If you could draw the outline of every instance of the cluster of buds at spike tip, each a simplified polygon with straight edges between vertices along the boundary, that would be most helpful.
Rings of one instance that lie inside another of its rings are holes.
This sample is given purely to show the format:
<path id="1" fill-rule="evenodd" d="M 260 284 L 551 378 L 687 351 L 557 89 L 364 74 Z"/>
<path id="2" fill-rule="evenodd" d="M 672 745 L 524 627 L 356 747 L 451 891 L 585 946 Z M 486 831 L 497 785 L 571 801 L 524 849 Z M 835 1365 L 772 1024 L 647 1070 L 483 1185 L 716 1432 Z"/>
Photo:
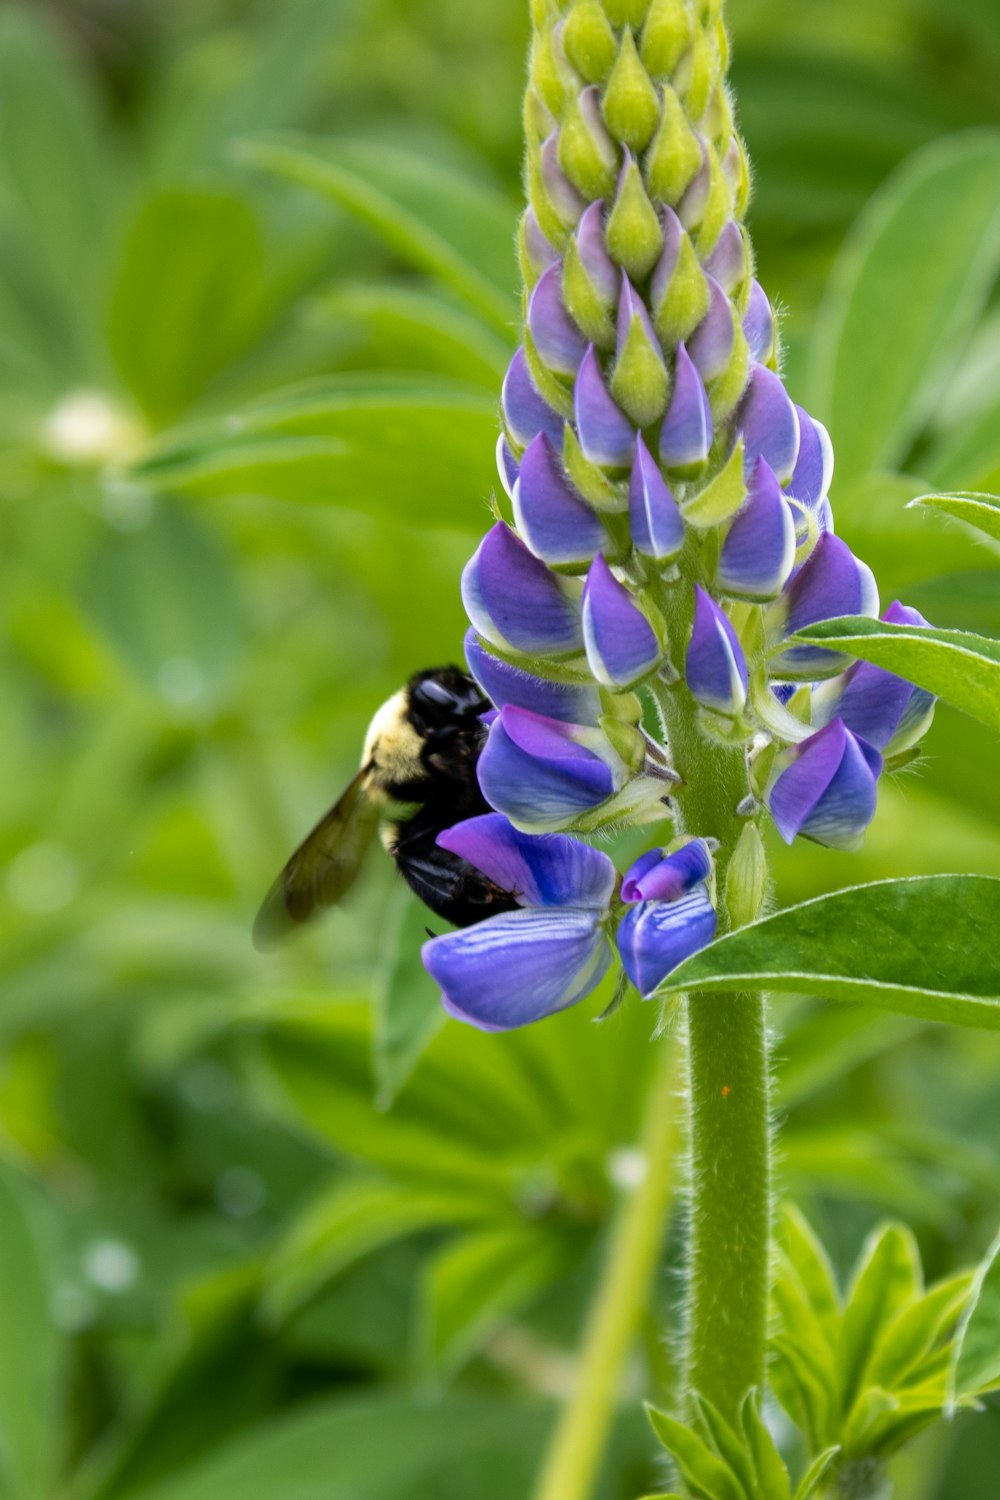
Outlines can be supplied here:
<path id="1" fill-rule="evenodd" d="M 697 764 L 673 765 L 671 747 L 644 727 L 646 689 L 683 694 L 704 735 L 747 750 L 742 816 L 758 821 L 767 808 L 780 835 L 847 849 L 857 844 L 874 813 L 878 776 L 911 755 L 933 712 L 933 699 L 888 673 L 797 639 L 809 624 L 845 615 L 879 615 L 873 574 L 834 532 L 830 497 L 834 454 L 825 428 L 789 396 L 781 376 L 775 314 L 759 281 L 746 228 L 749 171 L 726 80 L 728 47 L 719 0 L 532 0 L 534 28 L 525 106 L 528 203 L 517 234 L 524 285 L 524 336 L 503 381 L 497 467 L 510 506 L 484 538 L 463 574 L 468 666 L 495 707 L 478 772 L 484 796 L 522 840 L 650 823 L 670 814 L 672 786 L 698 774 Z M 440 939 L 427 958 L 456 1012 L 483 1024 L 514 1025 L 462 988 L 477 960 L 531 931 L 538 973 L 546 972 L 543 935 L 578 933 L 580 981 L 528 1007 L 530 1020 L 578 999 L 603 975 L 609 897 L 575 902 L 563 893 L 559 918 L 515 913 L 488 920 L 475 936 Z M 678 896 L 649 895 L 633 870 L 619 898 L 637 903 L 618 928 L 624 971 L 643 994 L 716 930 L 709 857 L 709 868 Z M 463 853 L 489 875 L 495 861 L 487 846 L 500 824 L 489 823 Z M 895 604 L 885 618 L 921 624 L 915 612 Z"/>

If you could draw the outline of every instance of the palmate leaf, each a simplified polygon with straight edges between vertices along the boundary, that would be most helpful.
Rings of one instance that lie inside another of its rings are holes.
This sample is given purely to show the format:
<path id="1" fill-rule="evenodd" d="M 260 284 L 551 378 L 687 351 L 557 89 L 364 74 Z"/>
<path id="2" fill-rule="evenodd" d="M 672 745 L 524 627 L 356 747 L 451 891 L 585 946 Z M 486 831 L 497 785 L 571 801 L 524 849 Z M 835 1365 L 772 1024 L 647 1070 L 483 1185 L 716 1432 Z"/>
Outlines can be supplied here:
<path id="1" fill-rule="evenodd" d="M 928 507 L 960 520 L 980 531 L 993 540 L 1000 541 L 1000 496 L 975 492 L 954 492 L 919 496 L 910 503 L 914 506 Z"/>
<path id="2" fill-rule="evenodd" d="M 855 616 L 819 622 L 801 631 L 796 638 L 832 646 L 900 675 L 933 693 L 992 728 L 1000 730 L 1000 642 L 968 632 L 891 624 Z"/>
<path id="3" fill-rule="evenodd" d="M 717 940 L 676 968 L 658 992 L 664 995 L 693 990 L 717 994 L 755 988 L 814 995 L 831 1000 L 859 1002 L 923 1019 L 1000 1030 L 1000 951 L 994 937 L 1000 928 L 1000 879 L 971 875 L 935 875 L 852 887 L 799 904 Z"/>
<path id="4" fill-rule="evenodd" d="M 1000 216 L 997 212 L 996 183 L 1000 174 L 1000 132 L 982 130 L 936 142 L 918 152 L 873 196 L 848 241 L 834 272 L 814 348 L 813 402 L 836 435 L 838 471 L 842 479 L 899 463 L 931 411 L 934 398 L 987 301 L 1000 261 Z"/>
<path id="5" fill-rule="evenodd" d="M 517 278 L 512 250 L 512 208 L 504 196 L 454 168 L 390 146 L 357 140 L 322 141 L 292 134 L 244 141 L 240 153 L 251 163 L 320 192 L 368 225 L 404 260 L 439 279 L 508 336 L 516 317 L 515 291 Z"/>

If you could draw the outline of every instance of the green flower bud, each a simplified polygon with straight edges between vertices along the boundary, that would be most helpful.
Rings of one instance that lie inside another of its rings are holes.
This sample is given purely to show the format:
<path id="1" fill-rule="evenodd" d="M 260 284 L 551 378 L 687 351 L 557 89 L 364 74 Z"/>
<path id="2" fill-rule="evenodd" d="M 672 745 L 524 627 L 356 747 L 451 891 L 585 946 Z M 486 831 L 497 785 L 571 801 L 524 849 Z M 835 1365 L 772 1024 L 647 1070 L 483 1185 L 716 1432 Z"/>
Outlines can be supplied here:
<path id="1" fill-rule="evenodd" d="M 767 857 L 759 831 L 754 823 L 748 822 L 745 826 L 731 858 L 726 874 L 726 903 L 732 927 L 737 928 L 750 924 L 759 916 L 767 896 L 768 882 Z"/>
<path id="2" fill-rule="evenodd" d="M 714 421 L 718 426 L 734 411 L 745 391 L 750 371 L 750 355 L 748 343 L 740 325 L 736 323 L 734 327 L 734 344 L 727 369 L 709 384 L 707 391 Z"/>
<path id="3" fill-rule="evenodd" d="M 540 394 L 550 407 L 565 417 L 571 417 L 573 408 L 572 396 L 560 379 L 548 368 L 540 356 L 528 328 L 525 326 L 523 343 L 531 378 Z"/>
<path id="4" fill-rule="evenodd" d="M 641 150 L 648 144 L 658 124 L 660 111 L 657 92 L 639 57 L 631 30 L 626 29 L 603 98 L 604 118 L 613 136 L 624 145 L 634 150 Z"/>
<path id="5" fill-rule="evenodd" d="M 708 284 L 689 237 L 685 233 L 680 238 L 676 262 L 665 290 L 654 289 L 653 306 L 654 327 L 664 346 L 672 347 L 689 336 L 701 322 L 708 310 L 710 297 Z"/>
<path id="6" fill-rule="evenodd" d="M 598 289 L 588 274 L 575 240 L 571 239 L 567 245 L 563 263 L 563 300 L 570 315 L 589 340 L 604 351 L 614 347 L 615 333 L 612 315 L 613 303 L 605 304 Z"/>
<path id="7" fill-rule="evenodd" d="M 672 206 L 676 205 L 702 165 L 702 151 L 699 139 L 689 124 L 680 100 L 669 84 L 663 88 L 662 109 L 659 128 L 645 159 L 646 179 L 653 196 Z"/>
<path id="8" fill-rule="evenodd" d="M 604 8 L 611 22 L 617 26 L 628 26 L 636 28 L 641 26 L 649 6 L 649 0 L 604 0 Z"/>
<path id="9" fill-rule="evenodd" d="M 707 186 L 694 239 L 699 256 L 702 260 L 710 254 L 733 211 L 733 192 L 714 145 L 708 144 L 707 149 Z"/>
<path id="10" fill-rule="evenodd" d="M 558 154 L 560 164 L 570 180 L 588 200 L 608 196 L 613 192 L 618 164 L 618 151 L 602 120 L 597 88 L 592 85 L 570 101 L 560 132 Z"/>
<path id="11" fill-rule="evenodd" d="M 563 42 L 567 57 L 587 83 L 601 83 L 607 77 L 614 63 L 617 50 L 616 37 L 598 0 L 575 0 L 565 23 Z"/>
<path id="12" fill-rule="evenodd" d="M 647 744 L 639 728 L 611 715 L 603 715 L 598 720 L 599 726 L 616 752 L 632 772 L 639 772 L 646 762 Z"/>
<path id="13" fill-rule="evenodd" d="M 671 75 L 690 43 L 692 28 L 690 13 L 684 0 L 652 0 L 642 32 L 640 44 L 640 56 L 645 67 L 653 77 Z"/>
<path id="14" fill-rule="evenodd" d="M 647 427 L 662 417 L 665 411 L 669 392 L 669 375 L 649 324 L 648 316 L 643 309 L 628 316 L 627 326 L 621 326 L 625 319 L 620 313 L 618 334 L 620 351 L 611 377 L 610 390 L 616 402 L 639 428 Z"/>
<path id="15" fill-rule="evenodd" d="M 529 66 L 529 92 L 534 90 L 554 116 L 560 117 L 573 86 L 572 78 L 558 49 L 554 33 L 550 30 L 536 34 L 531 51 Z"/>
<path id="16" fill-rule="evenodd" d="M 642 281 L 656 262 L 662 248 L 662 232 L 658 217 L 644 186 L 639 168 L 634 158 L 629 154 L 619 180 L 618 190 L 607 224 L 606 237 L 609 253 L 634 281 Z"/>
<path id="17" fill-rule="evenodd" d="M 685 521 L 700 529 L 706 529 L 731 519 L 743 505 L 748 495 L 744 474 L 744 444 L 741 436 L 728 460 L 700 492 L 680 503 Z"/>
<path id="18" fill-rule="evenodd" d="M 562 455 L 564 467 L 574 487 L 593 508 L 603 513 L 624 513 L 628 507 L 628 494 L 625 486 L 616 486 L 599 467 L 586 458 L 581 448 L 575 431 L 571 424 L 567 423 L 564 430 L 563 451 Z"/>
<path id="19" fill-rule="evenodd" d="M 719 79 L 721 71 L 718 51 L 701 28 L 695 28 L 690 48 L 680 62 L 674 80 L 674 85 L 682 98 L 689 118 L 694 121 L 700 121 L 706 110 L 712 91 Z"/>

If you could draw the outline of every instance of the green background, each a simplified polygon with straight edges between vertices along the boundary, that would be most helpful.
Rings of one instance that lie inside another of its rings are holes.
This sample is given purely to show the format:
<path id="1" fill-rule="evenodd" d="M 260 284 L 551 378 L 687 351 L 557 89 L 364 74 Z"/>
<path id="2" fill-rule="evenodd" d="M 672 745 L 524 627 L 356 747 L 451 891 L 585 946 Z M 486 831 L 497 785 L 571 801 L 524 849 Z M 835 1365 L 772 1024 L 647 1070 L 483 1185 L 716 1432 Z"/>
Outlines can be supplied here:
<path id="1" fill-rule="evenodd" d="M 656 1014 L 635 1002 L 600 1028 L 590 1022 L 608 996 L 518 1035 L 492 1039 L 440 1020 L 415 955 L 424 921 L 377 859 L 347 908 L 289 953 L 258 957 L 247 936 L 259 896 L 293 845 L 353 772 L 367 718 L 411 671 L 460 654 L 459 572 L 489 517 L 496 397 L 519 317 L 513 253 L 527 5 L 514 0 L 79 1 L 0 9 L 0 1500 L 230 1500 L 444 1500 L 525 1495 L 570 1362 L 616 1197 L 626 1190 Z M 839 458 L 833 495 L 840 533 L 877 569 L 885 604 L 901 594 L 937 623 L 1000 637 L 998 550 L 905 501 L 933 487 L 1000 490 L 1000 21 L 994 0 L 732 0 L 733 82 L 757 183 L 751 215 L 761 279 L 781 308 L 790 390 L 830 427 Z M 773 1005 L 781 1191 L 800 1201 L 844 1270 L 880 1217 L 905 1216 L 918 1231 L 929 1276 L 979 1257 L 1000 1221 L 1000 1039 L 784 996 Z M 988 730 L 941 708 L 919 766 L 883 789 L 879 816 L 860 854 L 773 847 L 780 902 L 883 876 L 964 869 L 1000 875 L 1000 746 Z M 670 1390 L 683 1217 L 678 1213 L 633 1385 L 603 1478 L 602 1500 L 631 1500 L 663 1476 L 637 1397 Z M 962 1500 L 1000 1490 L 1000 1410 L 931 1432 L 898 1466 L 900 1500 Z"/>

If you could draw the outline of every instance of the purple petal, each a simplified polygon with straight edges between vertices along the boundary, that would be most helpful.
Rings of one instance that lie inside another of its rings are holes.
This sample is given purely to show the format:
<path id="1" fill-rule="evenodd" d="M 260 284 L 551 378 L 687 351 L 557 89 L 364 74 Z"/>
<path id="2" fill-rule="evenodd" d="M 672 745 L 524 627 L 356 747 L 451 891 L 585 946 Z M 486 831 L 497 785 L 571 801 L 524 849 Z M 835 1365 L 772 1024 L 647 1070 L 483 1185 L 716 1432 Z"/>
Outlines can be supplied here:
<path id="1" fill-rule="evenodd" d="M 606 387 L 595 349 L 591 344 L 583 358 L 574 388 L 575 421 L 582 450 L 591 462 L 608 468 L 627 467 L 632 463 L 635 434 L 627 418 L 613 400 Z"/>
<path id="2" fill-rule="evenodd" d="M 501 434 L 497 440 L 496 459 L 498 474 L 504 489 L 508 496 L 512 496 L 514 486 L 517 480 L 519 469 L 519 465 L 510 447 L 505 435 Z"/>
<path id="3" fill-rule="evenodd" d="M 751 287 L 747 310 L 744 316 L 742 326 L 748 345 L 751 359 L 764 364 L 769 360 L 774 350 L 774 318 L 770 303 L 764 290 L 758 281 L 754 280 Z"/>
<path id="4" fill-rule="evenodd" d="M 467 615 L 478 633 L 493 644 L 530 655 L 562 654 L 579 650 L 583 643 L 579 609 L 566 584 L 559 580 L 524 544 L 513 530 L 502 522 L 497 522 L 484 538 L 462 575 L 462 596 Z"/>
<path id="5" fill-rule="evenodd" d="M 504 707 L 491 728 L 477 767 L 480 786 L 488 804 L 521 826 L 540 829 L 557 827 L 598 806 L 618 789 L 613 771 L 606 760 L 571 735 L 575 728 L 516 707 Z"/>
<path id="6" fill-rule="evenodd" d="M 660 850 L 652 851 L 635 862 L 624 878 L 621 889 L 622 899 L 627 902 L 646 900 L 677 901 L 700 883 L 707 881 L 712 872 L 713 864 L 710 849 L 703 839 L 694 838 L 665 857 Z"/>
<path id="7" fill-rule="evenodd" d="M 519 477 L 514 489 L 513 508 L 518 528 L 531 551 L 551 566 L 571 566 L 589 563 L 606 542 L 606 532 L 598 516 L 575 491 L 564 473 L 549 438 L 542 433 L 529 444 L 522 457 Z"/>
<path id="8" fill-rule="evenodd" d="M 502 387 L 502 405 L 505 424 L 514 441 L 521 447 L 527 447 L 538 434 L 544 433 L 557 449 L 561 451 L 564 419 L 550 407 L 535 387 L 531 378 L 524 349 L 520 347 L 516 352 L 508 368 Z"/>
<path id="9" fill-rule="evenodd" d="M 640 434 L 636 440 L 636 451 L 629 485 L 629 522 L 633 545 L 641 553 L 658 561 L 674 558 L 682 550 L 685 534 L 684 525 L 679 509 L 669 488 Z"/>
<path id="10" fill-rule="evenodd" d="M 659 311 L 666 296 L 677 265 L 681 242 L 685 232 L 675 212 L 668 206 L 664 206 L 662 213 L 662 223 L 664 238 L 663 248 L 656 266 L 653 271 L 650 286 L 650 302 L 655 311 Z"/>
<path id="11" fill-rule="evenodd" d="M 719 284 L 728 295 L 743 281 L 747 271 L 747 252 L 742 232 L 735 220 L 729 220 L 723 229 L 719 239 L 705 263 L 705 269 Z"/>
<path id="12" fill-rule="evenodd" d="M 609 968 L 612 954 L 597 911 L 532 909 L 503 913 L 476 925 L 430 940 L 422 949 L 423 964 L 442 989 L 443 1007 L 454 1017 L 487 1031 L 504 1031 L 536 1021 L 575 1004 L 595 989 Z"/>
<path id="13" fill-rule="evenodd" d="M 702 223 L 711 187 L 711 170 L 708 152 L 703 143 L 702 148 L 702 162 L 683 195 L 678 207 L 679 218 L 687 230 L 694 230 Z"/>
<path id="14" fill-rule="evenodd" d="M 514 706 L 569 723 L 596 724 L 601 711 L 598 689 L 591 686 L 554 682 L 513 666 L 490 653 L 480 643 L 473 629 L 465 636 L 464 651 L 469 670 L 484 693 L 497 707 Z"/>
<path id="15" fill-rule="evenodd" d="M 767 796 L 769 809 L 780 835 L 789 845 L 799 833 L 829 847 L 848 848 L 855 845 L 874 815 L 877 799 L 877 782 L 882 763 L 879 753 L 849 732 L 840 719 L 834 719 L 829 725 L 779 757 L 778 771 Z"/>
<path id="16" fill-rule="evenodd" d="M 688 341 L 688 351 L 701 376 L 707 381 L 723 373 L 727 367 L 732 355 L 735 337 L 732 307 L 720 285 L 712 277 L 707 277 L 710 298 L 708 311 Z"/>
<path id="17" fill-rule="evenodd" d="M 813 623 L 846 615 L 877 616 L 879 603 L 876 583 L 870 569 L 854 555 L 843 541 L 830 532 L 822 532 L 811 554 L 794 575 L 783 596 L 768 613 L 768 624 L 779 627 L 781 635 L 790 636 Z M 772 665 L 772 675 L 821 678 L 836 672 L 846 664 L 844 656 L 819 646 L 803 645 L 786 650 Z"/>
<path id="18" fill-rule="evenodd" d="M 600 299 L 606 307 L 612 308 L 619 294 L 620 272 L 606 250 L 603 201 L 597 201 L 589 205 L 580 220 L 576 233 L 576 242 L 581 261 L 589 279 Z"/>
<path id="19" fill-rule="evenodd" d="M 774 473 L 764 459 L 759 458 L 750 476 L 748 498 L 734 519 L 724 540 L 717 569 L 717 582 L 720 593 L 751 601 L 763 601 L 775 598 L 781 591 L 791 574 L 795 557 L 795 528 L 792 513 Z"/>
<path id="20" fill-rule="evenodd" d="M 685 676 L 689 690 L 699 703 L 722 714 L 736 717 L 745 705 L 748 686 L 748 672 L 743 652 L 733 627 L 721 609 L 700 587 L 696 586 L 694 623 L 685 661 Z"/>
<path id="21" fill-rule="evenodd" d="M 517 831 L 502 814 L 492 813 L 466 820 L 443 831 L 436 841 L 441 847 L 463 857 L 504 891 L 512 892 L 523 906 L 571 906 L 604 910 L 610 902 L 615 882 L 615 867 L 607 855 L 571 837 L 556 833 L 533 835 Z"/>
<path id="22" fill-rule="evenodd" d="M 616 355 L 620 360 L 634 319 L 638 319 L 651 348 L 662 358 L 662 351 L 647 310 L 642 300 L 636 293 L 627 275 L 623 275 L 619 300 Z"/>
<path id="23" fill-rule="evenodd" d="M 739 413 L 739 425 L 743 435 L 746 471 L 749 476 L 758 457 L 764 457 L 783 485 L 793 473 L 799 446 L 799 427 L 796 412 L 780 378 L 772 371 L 759 364 L 753 367 L 747 392 L 743 399 Z"/>
<path id="24" fill-rule="evenodd" d="M 547 268 L 535 286 L 528 303 L 527 324 L 538 353 L 549 368 L 561 374 L 569 376 L 575 375 L 587 346 L 587 341 L 565 308 L 562 299 L 562 262 L 556 262 Z"/>
<path id="25" fill-rule="evenodd" d="M 666 978 L 681 962 L 708 944 L 716 933 L 717 915 L 703 885 L 689 894 L 676 902 L 644 901 L 627 910 L 618 928 L 617 940 L 620 957 L 629 979 L 644 998 L 650 998 Z"/>
<path id="26" fill-rule="evenodd" d="M 545 140 L 541 150 L 541 173 L 547 195 L 559 219 L 566 225 L 575 225 L 583 213 L 585 202 L 563 171 L 558 158 L 559 133 L 555 131 Z"/>
<path id="27" fill-rule="evenodd" d="M 706 460 L 713 440 L 713 424 L 710 403 L 701 376 L 682 341 L 677 348 L 672 396 L 661 428 L 659 439 L 659 454 L 666 467 L 679 469 L 701 464 Z"/>
<path id="28" fill-rule="evenodd" d="M 642 679 L 658 665 L 662 655 L 657 638 L 648 621 L 622 583 L 615 579 L 602 554 L 598 554 L 591 566 L 584 587 L 582 607 L 583 636 L 588 662 L 596 680 L 608 688 L 627 688 Z"/>
<path id="29" fill-rule="evenodd" d="M 841 677 L 814 687 L 812 695 L 813 723 L 826 724 L 838 716 L 850 731 L 881 752 L 891 754 L 910 747 L 927 730 L 936 700 L 934 695 L 871 663 L 856 661 Z M 928 623 L 919 612 L 896 601 L 881 617 L 889 623 L 926 627 Z"/>
<path id="30" fill-rule="evenodd" d="M 533 209 L 529 206 L 524 214 L 523 223 L 523 237 L 525 249 L 530 263 L 538 274 L 559 258 L 558 252 L 542 231 Z"/>
<path id="31" fill-rule="evenodd" d="M 800 406 L 795 407 L 800 436 L 798 455 L 793 473 L 788 485 L 788 493 L 810 509 L 815 509 L 827 494 L 832 480 L 833 468 L 833 451 L 827 431 Z"/>

